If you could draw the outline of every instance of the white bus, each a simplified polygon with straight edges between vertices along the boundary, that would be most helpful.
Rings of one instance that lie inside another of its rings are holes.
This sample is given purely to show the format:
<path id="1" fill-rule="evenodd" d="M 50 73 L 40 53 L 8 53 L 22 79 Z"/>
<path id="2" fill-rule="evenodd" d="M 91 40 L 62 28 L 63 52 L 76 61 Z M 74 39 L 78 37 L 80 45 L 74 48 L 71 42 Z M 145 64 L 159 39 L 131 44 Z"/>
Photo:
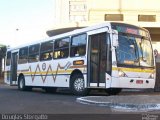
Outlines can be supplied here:
<path id="1" fill-rule="evenodd" d="M 65 87 L 70 88 L 73 93 L 77 95 L 86 95 L 90 89 L 104 89 L 110 94 L 118 94 L 122 88 L 154 88 L 155 84 L 155 64 L 151 40 L 149 33 L 146 29 L 131 25 L 122 23 L 115 23 L 109 22 L 76 30 L 69 32 L 53 36 L 45 40 L 36 42 L 31 44 L 27 44 L 13 49 L 9 49 L 7 53 L 5 71 L 5 83 L 12 85 L 18 85 L 18 90 L 30 90 L 34 87 L 40 87 L 48 91 L 55 92 L 58 87 Z"/>

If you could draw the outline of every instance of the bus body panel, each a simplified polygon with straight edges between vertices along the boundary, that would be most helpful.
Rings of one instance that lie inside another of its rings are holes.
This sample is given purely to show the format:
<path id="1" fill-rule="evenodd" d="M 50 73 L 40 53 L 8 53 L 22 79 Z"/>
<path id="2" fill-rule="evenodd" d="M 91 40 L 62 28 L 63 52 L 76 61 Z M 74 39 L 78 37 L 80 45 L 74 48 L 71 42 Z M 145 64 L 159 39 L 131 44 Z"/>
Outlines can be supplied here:
<path id="1" fill-rule="evenodd" d="M 87 64 L 84 62 L 84 66 L 79 66 L 73 65 L 73 61 L 79 60 L 83 60 L 85 61 L 85 57 L 78 57 L 76 58 L 69 58 L 69 59 L 64 61 L 63 59 L 59 60 L 59 59 L 56 60 L 44 61 L 33 63 L 24 64 L 18 65 L 18 75 L 23 74 L 25 78 L 25 82 L 26 86 L 41 86 L 46 87 L 44 86 L 51 87 L 69 87 L 70 77 L 71 73 L 76 69 L 80 70 L 84 76 L 86 82 L 86 73 L 87 69 L 85 64 Z M 84 85 L 87 86 L 87 83 Z"/>
<path id="2" fill-rule="evenodd" d="M 106 73 L 106 86 L 104 87 L 109 88 L 110 88 L 112 83 L 112 79 L 111 75 L 110 75 Z"/>
<path id="3" fill-rule="evenodd" d="M 155 84 L 155 81 L 152 79 L 137 78 L 132 78 L 120 77 L 122 78 L 116 77 L 112 77 L 112 83 L 111 87 L 114 88 L 154 88 Z"/>
<path id="4" fill-rule="evenodd" d="M 6 66 L 5 69 L 5 74 L 4 81 L 6 84 L 10 84 L 10 73 L 11 75 L 10 70 L 10 66 Z"/>

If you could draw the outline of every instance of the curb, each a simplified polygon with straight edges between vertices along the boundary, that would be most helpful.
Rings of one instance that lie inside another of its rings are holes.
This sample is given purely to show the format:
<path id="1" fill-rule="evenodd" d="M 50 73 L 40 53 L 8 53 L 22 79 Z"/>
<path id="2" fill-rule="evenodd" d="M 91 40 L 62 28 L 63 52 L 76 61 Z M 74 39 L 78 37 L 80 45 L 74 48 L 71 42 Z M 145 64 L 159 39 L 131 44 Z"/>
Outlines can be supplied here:
<path id="1" fill-rule="evenodd" d="M 92 98 L 96 98 L 94 97 L 101 99 L 100 97 L 105 97 L 103 96 L 91 96 L 87 97 L 81 97 L 76 99 L 77 102 L 84 104 L 91 105 L 102 106 L 110 108 L 114 110 L 118 110 L 119 112 L 119 110 L 136 112 L 139 111 L 137 112 L 142 112 L 151 111 L 160 110 L 160 100 L 159 103 L 142 103 L 144 104 L 138 103 L 140 104 L 134 103 L 120 103 L 112 101 L 108 102 L 109 101 L 104 102 L 100 102 L 95 100 L 92 100 Z"/>

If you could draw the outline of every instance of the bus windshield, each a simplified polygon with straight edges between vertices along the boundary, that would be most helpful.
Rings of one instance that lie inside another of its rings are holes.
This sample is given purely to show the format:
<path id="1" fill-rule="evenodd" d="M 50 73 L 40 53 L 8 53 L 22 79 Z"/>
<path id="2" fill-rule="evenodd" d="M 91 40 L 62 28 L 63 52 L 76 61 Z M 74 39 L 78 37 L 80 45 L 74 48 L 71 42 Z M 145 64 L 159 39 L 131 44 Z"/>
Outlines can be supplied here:
<path id="1" fill-rule="evenodd" d="M 150 40 L 146 38 L 127 34 L 119 34 L 118 38 L 119 44 L 119 45 L 116 50 L 117 56 L 117 62 L 118 66 L 122 66 L 127 65 L 134 66 L 151 67 L 153 67 L 154 64 L 153 59 L 152 48 Z"/>

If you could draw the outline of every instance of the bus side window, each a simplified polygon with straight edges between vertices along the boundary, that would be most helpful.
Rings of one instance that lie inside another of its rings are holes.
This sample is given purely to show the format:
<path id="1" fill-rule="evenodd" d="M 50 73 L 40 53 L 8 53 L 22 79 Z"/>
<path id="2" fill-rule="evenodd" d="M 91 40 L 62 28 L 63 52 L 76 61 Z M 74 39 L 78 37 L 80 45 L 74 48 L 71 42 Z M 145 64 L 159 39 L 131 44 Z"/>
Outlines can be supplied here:
<path id="1" fill-rule="evenodd" d="M 28 47 L 23 47 L 25 48 L 21 48 L 19 51 L 19 58 L 18 63 L 21 64 L 29 62 L 28 61 Z"/>
<path id="2" fill-rule="evenodd" d="M 65 38 L 64 38 L 56 40 L 54 44 L 54 59 L 67 58 L 69 55 L 69 39 L 70 41 L 69 37 Z"/>
<path id="3" fill-rule="evenodd" d="M 36 44 L 29 47 L 29 55 L 28 62 L 38 62 L 39 60 L 39 52 L 40 44 Z"/>
<path id="4" fill-rule="evenodd" d="M 71 54 L 70 52 L 71 57 L 80 56 L 84 56 L 86 53 L 86 38 L 87 40 L 86 36 L 87 38 L 86 34 L 80 34 L 82 35 L 77 35 L 72 37 L 71 44 Z"/>
<path id="5" fill-rule="evenodd" d="M 51 60 L 53 56 L 53 41 L 48 41 L 50 42 L 46 42 L 41 44 L 40 55 L 40 59 L 41 61 L 46 60 Z"/>

